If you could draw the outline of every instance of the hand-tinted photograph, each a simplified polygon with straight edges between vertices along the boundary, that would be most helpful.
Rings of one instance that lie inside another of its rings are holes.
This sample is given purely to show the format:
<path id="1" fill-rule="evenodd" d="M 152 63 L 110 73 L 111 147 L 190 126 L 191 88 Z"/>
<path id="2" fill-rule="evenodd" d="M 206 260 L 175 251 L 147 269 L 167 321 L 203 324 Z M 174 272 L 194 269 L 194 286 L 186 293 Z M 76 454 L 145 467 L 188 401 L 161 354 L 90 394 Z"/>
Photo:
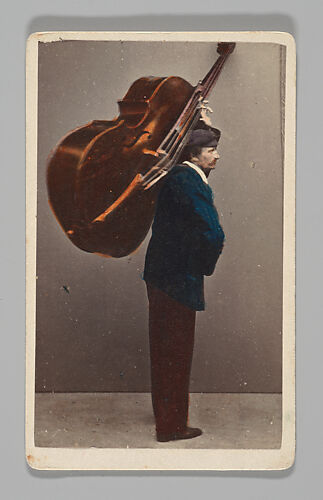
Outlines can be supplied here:
<path id="1" fill-rule="evenodd" d="M 27 439 L 27 461 L 33 468 L 162 469 L 287 468 L 293 461 L 294 310 L 285 308 L 293 305 L 293 246 L 294 152 L 287 154 L 287 145 L 293 145 L 293 80 L 287 87 L 287 50 L 291 51 L 292 75 L 295 69 L 293 40 L 288 34 L 266 35 L 225 33 L 210 34 L 104 34 L 96 37 L 92 34 L 34 34 L 28 43 L 33 71 L 27 66 L 27 198 L 30 207 L 27 211 L 27 236 L 33 244 L 27 250 L 27 289 L 34 313 L 27 313 L 27 421 L 32 427 Z M 285 422 L 289 428 L 286 447 L 282 440 Z M 33 113 L 35 138 L 28 130 Z M 197 450 L 205 453 L 202 461 L 193 454 Z M 55 451 L 58 458 L 51 460 L 45 456 Z M 116 458 L 120 449 L 129 454 Z M 28 163 L 28 147 L 34 159 Z"/>

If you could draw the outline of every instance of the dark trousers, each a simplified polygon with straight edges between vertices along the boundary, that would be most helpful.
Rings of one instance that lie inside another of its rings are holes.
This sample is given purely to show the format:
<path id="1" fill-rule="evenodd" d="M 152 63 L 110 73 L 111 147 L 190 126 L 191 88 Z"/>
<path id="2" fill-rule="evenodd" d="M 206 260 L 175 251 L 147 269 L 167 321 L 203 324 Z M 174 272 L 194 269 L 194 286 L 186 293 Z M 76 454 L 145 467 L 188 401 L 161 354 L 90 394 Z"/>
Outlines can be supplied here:
<path id="1" fill-rule="evenodd" d="M 149 302 L 149 329 L 151 372 L 151 386 L 152 400 L 157 432 L 166 434 L 181 431 L 187 428 L 189 396 L 189 382 L 193 352 L 196 311 L 190 309 L 184 305 L 176 301 L 160 290 L 147 283 L 147 290 Z"/>

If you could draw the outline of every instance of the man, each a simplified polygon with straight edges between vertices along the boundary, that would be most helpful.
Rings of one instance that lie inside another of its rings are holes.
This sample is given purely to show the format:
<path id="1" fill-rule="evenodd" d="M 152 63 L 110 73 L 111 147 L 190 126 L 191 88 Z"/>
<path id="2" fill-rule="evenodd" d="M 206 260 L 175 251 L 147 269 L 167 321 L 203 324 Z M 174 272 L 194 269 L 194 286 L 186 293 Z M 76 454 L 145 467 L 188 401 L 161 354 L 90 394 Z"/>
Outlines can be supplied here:
<path id="1" fill-rule="evenodd" d="M 224 236 L 213 201 L 213 195 L 207 179 L 219 158 L 217 147 L 220 136 L 220 130 L 203 128 L 192 131 L 185 152 L 186 159 L 182 164 L 175 166 L 167 177 L 159 195 L 154 222 L 152 228 L 152 236 L 147 250 L 144 275 L 146 283 L 149 302 L 149 330 L 151 369 L 151 382 L 152 400 L 156 424 L 157 440 L 163 442 L 180 439 L 190 439 L 202 434 L 201 429 L 188 427 L 189 380 L 193 351 L 196 311 L 205 309 L 203 285 L 204 275 L 211 275 L 223 248 Z"/>

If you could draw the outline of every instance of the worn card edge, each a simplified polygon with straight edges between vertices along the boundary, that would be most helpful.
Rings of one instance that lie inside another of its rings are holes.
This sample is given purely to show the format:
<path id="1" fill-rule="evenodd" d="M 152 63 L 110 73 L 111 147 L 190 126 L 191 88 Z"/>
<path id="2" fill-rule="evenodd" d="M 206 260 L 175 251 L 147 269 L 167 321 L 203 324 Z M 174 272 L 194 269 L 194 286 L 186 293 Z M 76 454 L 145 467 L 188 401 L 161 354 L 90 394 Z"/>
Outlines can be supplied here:
<path id="1" fill-rule="evenodd" d="M 296 53 L 295 40 L 289 33 L 279 32 L 243 32 L 44 32 L 31 34 L 27 40 L 26 61 L 26 386 L 25 415 L 25 440 L 26 460 L 30 467 L 39 470 L 243 470 L 283 470 L 291 467 L 295 459 L 295 133 L 296 121 L 295 117 L 296 95 Z M 92 40 L 201 41 L 226 41 L 260 43 L 276 43 L 286 47 L 285 137 L 284 160 L 284 203 L 283 288 L 283 393 L 282 443 L 280 449 L 261 450 L 185 449 L 94 449 L 49 448 L 36 447 L 34 443 L 35 365 L 36 270 L 36 241 L 37 197 L 37 144 L 38 42 L 51 42 L 62 40 Z"/>

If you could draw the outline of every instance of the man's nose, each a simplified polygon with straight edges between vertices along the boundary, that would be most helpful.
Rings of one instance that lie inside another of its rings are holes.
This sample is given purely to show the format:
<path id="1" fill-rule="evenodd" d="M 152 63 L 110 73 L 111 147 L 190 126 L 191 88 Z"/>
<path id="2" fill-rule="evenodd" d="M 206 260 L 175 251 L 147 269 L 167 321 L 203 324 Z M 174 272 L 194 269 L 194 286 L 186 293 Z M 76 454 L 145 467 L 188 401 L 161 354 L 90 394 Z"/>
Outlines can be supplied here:
<path id="1" fill-rule="evenodd" d="M 220 156 L 217 150 L 215 150 L 214 155 L 217 160 L 218 158 L 219 160 Z"/>

